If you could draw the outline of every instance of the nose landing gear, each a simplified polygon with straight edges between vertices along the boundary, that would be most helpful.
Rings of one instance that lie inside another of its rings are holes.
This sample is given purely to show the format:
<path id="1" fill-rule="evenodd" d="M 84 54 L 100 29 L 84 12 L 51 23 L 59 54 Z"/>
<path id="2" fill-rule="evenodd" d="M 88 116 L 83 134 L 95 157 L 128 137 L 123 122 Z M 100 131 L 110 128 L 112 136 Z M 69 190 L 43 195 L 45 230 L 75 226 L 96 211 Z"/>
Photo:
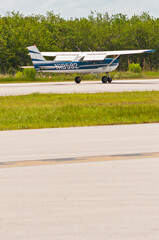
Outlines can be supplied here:
<path id="1" fill-rule="evenodd" d="M 81 82 L 81 78 L 78 76 L 76 76 L 75 79 L 76 84 L 79 84 Z"/>

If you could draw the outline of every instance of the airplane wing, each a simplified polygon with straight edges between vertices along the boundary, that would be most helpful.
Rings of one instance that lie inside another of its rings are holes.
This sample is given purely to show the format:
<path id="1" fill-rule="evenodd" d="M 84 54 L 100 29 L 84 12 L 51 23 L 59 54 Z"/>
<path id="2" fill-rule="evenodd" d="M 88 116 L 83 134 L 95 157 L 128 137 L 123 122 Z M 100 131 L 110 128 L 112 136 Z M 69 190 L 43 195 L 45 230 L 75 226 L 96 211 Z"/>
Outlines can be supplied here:
<path id="1" fill-rule="evenodd" d="M 107 56 L 112 55 L 124 55 L 135 54 L 139 54 L 146 53 L 155 52 L 155 50 L 153 49 L 145 49 L 143 50 L 123 50 L 119 51 L 121 50 L 117 51 L 109 51 L 105 52 L 107 53 Z"/>
<path id="2" fill-rule="evenodd" d="M 55 57 L 59 55 L 63 55 L 64 56 L 69 55 L 67 56 L 71 55 L 76 56 L 74 55 L 78 55 L 82 52 L 41 52 L 42 55 L 48 57 Z"/>
<path id="3" fill-rule="evenodd" d="M 146 53 L 155 52 L 155 50 L 151 49 L 148 49 L 144 50 L 125 50 L 117 51 L 113 51 L 93 52 L 92 53 L 88 52 L 83 59 L 83 61 L 99 60 L 103 60 L 108 56 L 118 56 L 115 59 L 122 55 L 137 54 Z"/>
<path id="4" fill-rule="evenodd" d="M 116 56 L 120 57 L 118 56 L 122 55 L 137 54 L 155 52 L 155 50 L 151 49 L 146 49 L 144 50 L 131 50 L 107 51 L 101 51 L 83 52 L 41 52 L 42 56 L 55 57 L 55 61 L 80 61 L 78 60 L 85 61 L 94 61 L 103 60 L 108 56 Z"/>
<path id="5" fill-rule="evenodd" d="M 42 55 L 46 57 L 55 57 L 54 61 L 68 61 L 70 62 L 78 60 L 76 61 L 78 61 L 81 56 L 81 52 L 41 52 Z"/>

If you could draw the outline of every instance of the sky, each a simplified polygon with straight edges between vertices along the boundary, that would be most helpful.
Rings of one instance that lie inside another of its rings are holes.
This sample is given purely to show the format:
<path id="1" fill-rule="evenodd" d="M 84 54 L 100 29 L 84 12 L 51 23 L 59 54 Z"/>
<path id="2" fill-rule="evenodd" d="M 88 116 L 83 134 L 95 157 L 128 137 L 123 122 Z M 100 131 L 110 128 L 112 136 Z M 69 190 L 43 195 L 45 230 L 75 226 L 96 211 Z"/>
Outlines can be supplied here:
<path id="1" fill-rule="evenodd" d="M 139 15 L 143 12 L 149 12 L 150 15 L 156 18 L 159 18 L 159 0 L 153 0 L 152 2 L 149 0 L 130 0 L 132 1 L 124 0 L 0 0 L 0 15 L 3 16 L 8 12 L 17 11 L 25 15 L 37 14 L 41 14 L 45 15 L 47 11 L 52 11 L 56 14 L 60 14 L 61 17 L 67 19 L 78 17 L 78 18 L 83 17 L 87 18 L 89 14 L 90 16 L 91 11 L 95 11 L 99 12 L 103 14 L 107 11 L 110 16 L 119 13 L 125 14 L 129 17 L 135 14 Z"/>

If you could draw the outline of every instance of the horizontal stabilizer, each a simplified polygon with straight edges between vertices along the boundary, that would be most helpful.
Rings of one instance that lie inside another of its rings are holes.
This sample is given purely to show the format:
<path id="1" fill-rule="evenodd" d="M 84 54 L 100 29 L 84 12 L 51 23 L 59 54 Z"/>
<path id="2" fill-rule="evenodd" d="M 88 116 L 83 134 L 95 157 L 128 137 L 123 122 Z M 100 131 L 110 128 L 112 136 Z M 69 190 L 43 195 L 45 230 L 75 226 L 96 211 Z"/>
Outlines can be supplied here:
<path id="1" fill-rule="evenodd" d="M 32 66 L 20 66 L 20 68 L 24 69 L 29 68 L 35 68 Z"/>

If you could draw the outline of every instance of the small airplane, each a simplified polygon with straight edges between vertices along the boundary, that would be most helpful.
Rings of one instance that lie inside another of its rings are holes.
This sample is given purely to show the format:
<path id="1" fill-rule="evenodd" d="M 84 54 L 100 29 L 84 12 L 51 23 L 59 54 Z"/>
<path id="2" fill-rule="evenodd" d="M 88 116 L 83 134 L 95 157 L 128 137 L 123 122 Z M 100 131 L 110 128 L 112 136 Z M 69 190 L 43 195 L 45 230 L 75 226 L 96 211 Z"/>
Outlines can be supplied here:
<path id="1" fill-rule="evenodd" d="M 101 79 L 103 83 L 111 83 L 113 79 L 109 76 L 109 72 L 114 71 L 118 67 L 119 63 L 119 58 L 121 55 L 136 54 L 155 52 L 156 51 L 152 49 L 142 50 L 134 50 L 112 51 L 105 51 L 75 52 L 40 52 L 35 45 L 27 47 L 30 56 L 32 60 L 35 70 L 39 72 L 43 72 L 64 73 L 75 73 L 84 75 L 90 73 L 95 75 L 100 78 L 97 73 L 107 73 Z M 76 76 L 74 81 L 78 84 L 82 81 L 80 76 Z M 44 56 L 49 57 L 55 57 L 53 61 L 49 61 L 44 58 Z M 116 56 L 113 58 L 106 58 L 109 56 Z"/>

